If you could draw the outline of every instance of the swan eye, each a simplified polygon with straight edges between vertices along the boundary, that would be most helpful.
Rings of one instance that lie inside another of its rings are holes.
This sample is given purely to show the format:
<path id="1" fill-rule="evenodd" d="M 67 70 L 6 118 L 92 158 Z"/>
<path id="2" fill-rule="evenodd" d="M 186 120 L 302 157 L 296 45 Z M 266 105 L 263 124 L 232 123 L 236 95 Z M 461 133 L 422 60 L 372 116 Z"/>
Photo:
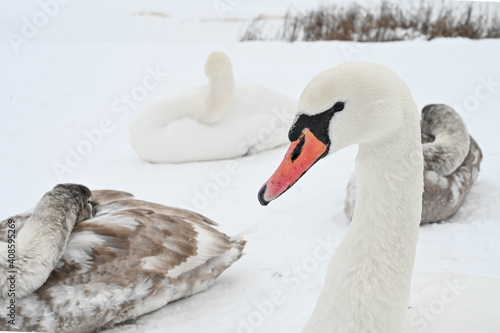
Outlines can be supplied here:
<path id="1" fill-rule="evenodd" d="M 342 111 L 344 108 L 344 102 L 336 102 L 332 108 L 335 112 Z"/>

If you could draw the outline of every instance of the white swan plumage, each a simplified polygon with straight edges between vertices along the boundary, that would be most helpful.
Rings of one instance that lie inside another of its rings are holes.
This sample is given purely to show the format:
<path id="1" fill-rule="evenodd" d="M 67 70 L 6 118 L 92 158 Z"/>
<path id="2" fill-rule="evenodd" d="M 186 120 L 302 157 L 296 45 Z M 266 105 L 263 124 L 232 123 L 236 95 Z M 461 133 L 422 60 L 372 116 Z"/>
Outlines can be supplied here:
<path id="1" fill-rule="evenodd" d="M 207 289 L 213 282 L 215 278 L 241 256 L 245 241 L 240 239 L 232 239 L 214 229 L 215 223 L 206 217 L 189 211 L 134 199 L 130 193 L 107 190 L 91 191 L 82 185 L 70 184 L 60 184 L 51 191 L 47 192 L 33 210 L 0 222 L 0 246 L 6 249 L 12 234 L 9 230 L 15 230 L 15 259 L 10 267 L 7 251 L 0 251 L 1 260 L 0 279 L 0 330 L 22 330 L 52 332 L 94 332 L 153 311 L 173 301 Z M 12 317 L 9 307 L 15 299 L 15 312 Z M 9 280 L 14 273 L 14 282 Z"/>
<path id="2" fill-rule="evenodd" d="M 278 169 L 259 191 L 258 199 L 264 206 L 285 192 L 319 159 L 350 145 L 360 144 L 356 161 L 356 203 L 352 221 L 346 234 L 329 264 L 324 285 L 312 314 L 302 331 L 309 333 L 337 333 L 456 332 L 500 332 L 500 280 L 468 277 L 455 282 L 459 275 L 442 273 L 425 276 L 414 275 L 412 297 L 410 301 L 412 274 L 421 215 L 424 167 L 418 111 L 408 86 L 396 74 L 385 66 L 358 62 L 348 62 L 320 73 L 306 86 L 298 102 L 298 114 L 289 134 L 291 145 Z M 415 312 L 423 306 L 435 306 L 441 300 L 445 308 L 424 321 L 416 321 Z M 461 287 L 447 295 L 447 288 L 453 288 L 454 283 Z M 458 297 L 452 298 L 454 292 L 459 293 Z"/>
<path id="3" fill-rule="evenodd" d="M 132 147 L 143 160 L 156 163 L 175 163 L 233 158 L 259 152 L 277 147 L 286 143 L 285 134 L 293 119 L 295 112 L 296 100 L 261 85 L 250 83 L 234 83 L 233 69 L 230 59 L 223 52 L 213 52 L 208 57 L 205 67 L 205 73 L 210 81 L 208 85 L 187 88 L 172 97 L 158 101 L 140 113 L 130 128 Z"/>
<path id="4" fill-rule="evenodd" d="M 442 104 L 431 104 L 423 107 L 421 116 L 422 146 L 424 158 L 424 185 L 421 224 L 437 222 L 447 219 L 457 212 L 465 200 L 480 171 L 480 164 L 482 160 L 482 152 L 475 140 L 470 135 L 464 122 L 460 115 L 449 106 Z M 351 221 L 355 205 L 356 189 L 355 172 L 353 172 L 347 187 L 344 212 Z"/>

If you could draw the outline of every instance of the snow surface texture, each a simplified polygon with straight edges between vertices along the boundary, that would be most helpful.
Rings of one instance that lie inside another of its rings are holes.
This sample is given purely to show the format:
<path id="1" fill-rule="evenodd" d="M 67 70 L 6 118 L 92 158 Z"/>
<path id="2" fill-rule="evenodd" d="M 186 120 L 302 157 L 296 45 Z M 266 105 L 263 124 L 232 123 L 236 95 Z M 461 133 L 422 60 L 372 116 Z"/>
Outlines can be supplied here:
<path id="1" fill-rule="evenodd" d="M 222 275 L 208 291 L 169 305 L 128 325 L 118 327 L 108 332 L 241 332 L 298 332 L 309 316 L 321 289 L 329 256 L 335 251 L 349 224 L 342 211 L 346 185 L 354 165 L 356 147 L 351 147 L 321 161 L 281 198 L 267 207 L 261 207 L 257 200 L 257 190 L 278 166 L 287 147 L 233 160 L 175 165 L 155 165 L 141 161 L 130 146 L 128 128 L 138 114 L 147 106 L 197 82 L 206 80 L 201 67 L 210 51 L 221 50 L 230 56 L 238 80 L 258 83 L 297 99 L 311 77 L 348 59 L 386 64 L 407 82 L 420 109 L 428 103 L 443 103 L 454 107 L 464 118 L 470 131 L 481 145 L 484 156 L 479 176 L 460 211 L 447 222 L 421 227 L 414 272 L 454 272 L 468 275 L 500 278 L 500 172 L 500 133 L 497 128 L 500 121 L 500 40 L 441 39 L 430 42 L 423 41 L 357 44 L 346 42 L 294 43 L 268 42 L 237 43 L 242 23 L 230 17 L 248 17 L 267 11 L 266 1 L 243 1 L 221 19 L 210 2 L 199 7 L 153 1 L 115 4 L 92 1 L 83 3 L 69 2 L 42 28 L 15 52 L 5 36 L 0 44 L 3 67 L 0 94 L 2 171 L 0 199 L 0 213 L 4 218 L 32 207 L 45 192 L 60 182 L 82 183 L 93 189 L 116 189 L 131 192 L 142 199 L 195 210 L 217 221 L 222 231 L 230 235 L 242 234 L 248 242 L 243 257 Z M 21 34 L 24 15 L 29 20 L 41 9 L 37 1 L 3 4 L 0 13 L 2 31 Z M 285 13 L 285 1 L 279 1 L 280 9 L 270 8 L 270 14 Z"/>

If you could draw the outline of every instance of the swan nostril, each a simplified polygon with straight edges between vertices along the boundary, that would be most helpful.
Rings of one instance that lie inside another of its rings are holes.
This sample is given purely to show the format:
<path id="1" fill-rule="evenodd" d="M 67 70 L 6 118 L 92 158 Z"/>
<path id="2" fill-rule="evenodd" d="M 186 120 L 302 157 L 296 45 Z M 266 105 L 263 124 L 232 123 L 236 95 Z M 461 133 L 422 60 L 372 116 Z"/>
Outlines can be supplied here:
<path id="1" fill-rule="evenodd" d="M 302 151 L 305 141 L 305 136 L 302 136 L 300 139 L 299 143 L 297 145 L 294 149 L 291 155 L 291 161 L 294 162 L 300 155 Z"/>

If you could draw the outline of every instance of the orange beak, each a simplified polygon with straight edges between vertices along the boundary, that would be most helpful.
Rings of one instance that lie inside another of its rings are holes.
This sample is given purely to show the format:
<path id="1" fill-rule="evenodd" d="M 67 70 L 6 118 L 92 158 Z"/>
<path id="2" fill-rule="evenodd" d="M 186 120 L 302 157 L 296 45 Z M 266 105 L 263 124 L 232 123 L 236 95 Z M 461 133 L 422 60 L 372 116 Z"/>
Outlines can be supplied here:
<path id="1" fill-rule="evenodd" d="M 302 175 L 313 165 L 320 159 L 325 156 L 328 150 L 328 146 L 317 138 L 307 127 L 302 132 L 301 136 L 296 141 L 292 142 L 281 164 L 271 177 L 261 188 L 258 194 L 259 202 L 264 206 L 281 195 L 299 180 Z"/>

